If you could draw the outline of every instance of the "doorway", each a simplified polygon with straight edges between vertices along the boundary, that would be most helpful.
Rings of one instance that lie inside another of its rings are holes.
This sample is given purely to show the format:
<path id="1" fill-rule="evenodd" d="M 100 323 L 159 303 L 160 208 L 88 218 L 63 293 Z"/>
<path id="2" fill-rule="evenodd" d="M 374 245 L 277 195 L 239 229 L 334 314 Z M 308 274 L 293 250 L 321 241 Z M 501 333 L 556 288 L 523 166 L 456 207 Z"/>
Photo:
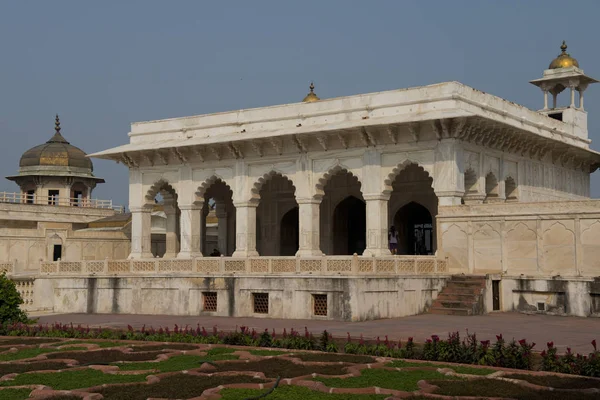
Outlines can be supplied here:
<path id="1" fill-rule="evenodd" d="M 298 250 L 299 246 L 299 207 L 294 207 L 283 216 L 280 227 L 280 256 L 294 256 Z"/>
<path id="2" fill-rule="evenodd" d="M 410 202 L 401 208 L 396 214 L 394 220 L 394 224 L 398 232 L 398 254 L 411 255 L 432 255 L 434 252 L 433 243 L 434 245 L 432 216 L 426 207 L 414 202 Z"/>
<path id="3" fill-rule="evenodd" d="M 361 255 L 366 247 L 366 206 L 364 202 L 353 196 L 349 196 L 340 202 L 336 207 L 333 214 L 334 251 L 334 255 L 351 255 L 355 253 Z"/>
<path id="4" fill-rule="evenodd" d="M 55 244 L 53 247 L 53 261 L 57 261 L 62 258 L 62 245 L 58 244 Z"/>

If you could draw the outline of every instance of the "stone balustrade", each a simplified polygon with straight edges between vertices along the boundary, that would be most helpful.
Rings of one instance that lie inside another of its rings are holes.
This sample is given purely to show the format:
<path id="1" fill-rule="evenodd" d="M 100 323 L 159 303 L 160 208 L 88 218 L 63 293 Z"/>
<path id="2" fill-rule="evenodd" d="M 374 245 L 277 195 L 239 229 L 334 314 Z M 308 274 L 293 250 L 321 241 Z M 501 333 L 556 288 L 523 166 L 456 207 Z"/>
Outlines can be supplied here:
<path id="1" fill-rule="evenodd" d="M 4 273 L 9 274 L 13 272 L 14 270 L 14 262 L 12 261 L 2 261 L 4 262 L 0 262 L 0 274 Z"/>
<path id="2" fill-rule="evenodd" d="M 184 259 L 151 259 L 41 262 L 41 275 L 109 275 L 133 275 L 142 274 L 146 275 L 167 274 L 195 274 L 208 275 L 212 274 L 291 275 L 320 275 L 324 276 L 347 275 L 449 275 L 447 259 L 441 259 L 434 256 L 408 256 L 364 257 L 354 256 L 292 257 L 257 257 L 253 258 L 207 257 Z"/>

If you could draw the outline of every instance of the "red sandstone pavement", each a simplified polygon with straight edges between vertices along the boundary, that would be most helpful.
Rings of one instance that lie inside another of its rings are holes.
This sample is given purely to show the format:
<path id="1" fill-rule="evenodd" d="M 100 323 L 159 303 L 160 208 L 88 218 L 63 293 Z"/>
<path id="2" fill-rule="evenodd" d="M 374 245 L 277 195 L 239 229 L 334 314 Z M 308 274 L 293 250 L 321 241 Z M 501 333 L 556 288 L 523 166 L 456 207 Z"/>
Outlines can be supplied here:
<path id="1" fill-rule="evenodd" d="M 176 324 L 182 327 L 189 325 L 194 327 L 199 324 L 209 330 L 216 325 L 219 330 L 232 330 L 239 326 L 245 326 L 261 331 L 274 328 L 278 334 L 285 328 L 303 331 L 305 326 L 315 335 L 326 330 L 336 337 L 346 337 L 348 331 L 354 337 L 359 337 L 362 333 L 366 339 L 388 336 L 390 340 L 406 339 L 411 336 L 420 343 L 433 334 L 446 337 L 449 331 L 459 331 L 463 337 L 467 329 L 477 334 L 478 339 L 495 341 L 495 335 L 502 333 L 505 339 L 526 339 L 537 343 L 535 349 L 539 351 L 545 348 L 548 341 L 552 341 L 561 350 L 571 347 L 573 351 L 589 353 L 592 349 L 591 341 L 596 338 L 600 343 L 600 318 L 565 317 L 544 315 L 528 315 L 516 313 L 495 313 L 479 316 L 452 316 L 427 314 L 401 318 L 358 322 L 347 322 L 316 320 L 301 320 L 196 316 L 149 315 L 103 314 L 71 314 L 43 315 L 38 318 L 40 323 L 69 323 L 93 326 L 124 328 L 129 324 L 136 328 L 147 327 L 172 326 Z"/>

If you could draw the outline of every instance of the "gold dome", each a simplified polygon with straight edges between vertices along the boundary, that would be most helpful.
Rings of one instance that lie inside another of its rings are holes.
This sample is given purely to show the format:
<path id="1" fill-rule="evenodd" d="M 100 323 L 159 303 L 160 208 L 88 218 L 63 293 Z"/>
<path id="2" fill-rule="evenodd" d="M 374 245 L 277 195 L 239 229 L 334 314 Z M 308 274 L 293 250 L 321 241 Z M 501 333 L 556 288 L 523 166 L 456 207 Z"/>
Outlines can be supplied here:
<path id="1" fill-rule="evenodd" d="M 315 87 L 313 82 L 312 81 L 309 87 L 310 91 L 309 94 L 307 94 L 303 100 L 303 102 L 315 102 L 321 99 L 314 93 L 314 89 Z"/>
<path id="2" fill-rule="evenodd" d="M 579 64 L 577 60 L 569 55 L 566 51 L 567 46 L 564 40 L 561 46 L 561 54 L 552 61 L 549 66 L 549 69 L 554 69 L 574 67 L 579 67 Z"/>

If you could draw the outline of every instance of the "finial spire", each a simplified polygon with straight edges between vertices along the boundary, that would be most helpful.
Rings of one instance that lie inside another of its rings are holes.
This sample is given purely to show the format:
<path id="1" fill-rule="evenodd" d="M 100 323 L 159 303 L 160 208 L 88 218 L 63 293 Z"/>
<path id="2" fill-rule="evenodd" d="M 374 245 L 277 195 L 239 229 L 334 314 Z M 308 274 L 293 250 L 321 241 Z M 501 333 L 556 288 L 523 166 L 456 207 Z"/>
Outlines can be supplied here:
<path id="1" fill-rule="evenodd" d="M 60 134 L 60 129 L 61 131 L 59 116 L 60 115 L 56 114 L 55 121 L 55 132 L 58 134 Z"/>
<path id="2" fill-rule="evenodd" d="M 562 53 L 566 53 L 567 47 L 566 42 L 564 39 L 562 42 L 562 45 L 560 46 Z"/>
<path id="3" fill-rule="evenodd" d="M 314 82 L 311 81 L 309 88 L 310 90 L 309 94 L 307 94 L 303 100 L 303 102 L 314 102 L 320 100 L 319 98 L 314 92 L 315 87 Z"/>

